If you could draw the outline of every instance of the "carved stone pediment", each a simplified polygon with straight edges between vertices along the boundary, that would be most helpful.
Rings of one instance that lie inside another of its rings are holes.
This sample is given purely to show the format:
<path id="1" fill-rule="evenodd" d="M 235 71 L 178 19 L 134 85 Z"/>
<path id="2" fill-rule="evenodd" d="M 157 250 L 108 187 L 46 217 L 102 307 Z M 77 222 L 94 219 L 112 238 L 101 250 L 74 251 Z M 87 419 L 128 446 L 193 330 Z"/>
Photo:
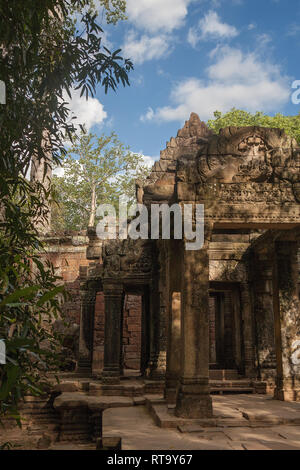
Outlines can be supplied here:
<path id="1" fill-rule="evenodd" d="M 261 128 L 257 127 L 235 128 L 230 127 L 220 131 L 219 136 L 213 136 L 206 145 L 202 145 L 197 156 L 197 166 L 199 177 L 201 183 L 233 183 L 256 182 L 272 182 L 277 179 L 282 179 L 285 173 L 287 176 L 293 173 L 299 182 L 299 168 L 296 148 L 298 144 L 282 131 L 278 129 Z"/>
<path id="2" fill-rule="evenodd" d="M 200 131 L 195 137 L 185 130 L 173 142 L 172 138 L 167 148 L 168 154 L 163 153 L 159 162 L 154 165 L 153 170 L 143 187 L 143 196 L 140 190 L 140 198 L 147 205 L 154 203 L 190 203 L 194 202 L 204 204 L 205 208 L 206 218 L 221 224 L 233 223 L 237 224 L 242 223 L 252 224 L 263 223 L 298 223 L 300 215 L 300 148 L 295 140 L 285 134 L 284 130 L 254 126 L 250 127 L 228 127 L 220 130 L 218 135 L 207 132 L 202 135 Z"/>

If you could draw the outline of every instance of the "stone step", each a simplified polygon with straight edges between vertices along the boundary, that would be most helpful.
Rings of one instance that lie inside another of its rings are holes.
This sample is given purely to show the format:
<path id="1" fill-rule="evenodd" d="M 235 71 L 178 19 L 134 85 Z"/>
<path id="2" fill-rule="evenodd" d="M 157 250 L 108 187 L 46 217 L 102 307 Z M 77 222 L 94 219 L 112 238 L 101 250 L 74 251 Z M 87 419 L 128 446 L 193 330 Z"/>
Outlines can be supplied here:
<path id="1" fill-rule="evenodd" d="M 231 387 L 233 386 L 242 388 L 252 386 L 252 381 L 247 379 L 241 379 L 237 380 L 210 380 L 209 382 L 210 386 L 212 386 L 219 387 L 217 386 L 224 387 Z"/>
<path id="2" fill-rule="evenodd" d="M 255 392 L 254 391 L 253 387 L 245 388 L 241 388 L 235 387 L 227 388 L 223 387 L 225 388 L 211 388 L 210 391 L 211 394 L 252 394 Z"/>
<path id="3" fill-rule="evenodd" d="M 100 383 L 90 383 L 89 390 L 89 395 L 98 396 L 113 396 L 136 397 L 141 397 L 144 393 L 144 384 L 135 383 L 135 384 L 129 383 L 131 382 L 116 384 L 117 385 L 111 384 L 104 384 Z"/>
<path id="4" fill-rule="evenodd" d="M 250 380 L 245 379 L 243 380 L 210 380 L 209 384 L 210 386 L 210 393 L 229 393 L 227 394 L 234 393 L 254 393 L 254 388 Z"/>
<path id="5" fill-rule="evenodd" d="M 162 394 L 164 389 L 164 381 L 146 380 L 142 382 L 130 380 L 121 380 L 120 384 L 103 384 L 100 382 L 91 382 L 89 385 L 89 394 L 96 396 L 115 396 L 136 397 L 140 397 L 146 394 Z"/>
<path id="6" fill-rule="evenodd" d="M 145 380 L 144 383 L 144 393 L 147 394 L 163 394 L 164 389 L 165 385 L 165 381 L 163 380 L 158 381 L 150 380 Z"/>

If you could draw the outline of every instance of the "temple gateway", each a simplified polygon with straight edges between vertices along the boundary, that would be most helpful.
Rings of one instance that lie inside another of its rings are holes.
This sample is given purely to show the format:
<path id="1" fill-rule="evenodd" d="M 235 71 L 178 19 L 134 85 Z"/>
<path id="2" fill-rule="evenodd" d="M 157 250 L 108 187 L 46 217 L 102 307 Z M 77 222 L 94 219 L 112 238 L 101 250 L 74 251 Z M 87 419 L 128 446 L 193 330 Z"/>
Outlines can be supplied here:
<path id="1" fill-rule="evenodd" d="M 81 316 L 78 373 L 94 374 L 94 313 L 97 293 L 102 292 L 104 297 L 105 321 L 103 367 L 101 373 L 102 393 L 111 395 L 120 390 L 124 381 L 124 298 L 129 295 L 139 296 L 141 303 L 138 375 L 150 388 L 163 391 L 166 404 L 175 404 L 175 415 L 184 418 L 210 418 L 213 412 L 211 394 L 217 391 L 272 393 L 277 400 L 300 401 L 300 325 L 299 302 L 300 176 L 300 149 L 295 141 L 279 129 L 256 127 L 228 127 L 214 135 L 194 112 L 179 133 L 167 143 L 146 182 L 137 184 L 137 200 L 148 207 L 152 204 L 191 204 L 195 211 L 196 204 L 203 204 L 205 209 L 204 244 L 200 250 L 186 250 L 186 239 L 156 240 L 98 240 L 94 229 L 89 229 L 88 266 L 81 269 Z"/>

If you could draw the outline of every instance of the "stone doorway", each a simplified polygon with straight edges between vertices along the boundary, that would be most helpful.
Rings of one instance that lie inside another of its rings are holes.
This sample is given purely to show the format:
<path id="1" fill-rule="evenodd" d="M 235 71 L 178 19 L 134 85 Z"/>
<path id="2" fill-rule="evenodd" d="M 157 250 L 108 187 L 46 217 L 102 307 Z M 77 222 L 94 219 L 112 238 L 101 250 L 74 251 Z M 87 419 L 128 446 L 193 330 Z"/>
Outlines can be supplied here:
<path id="1" fill-rule="evenodd" d="M 242 357 L 243 341 L 241 329 L 241 311 L 238 285 L 234 285 L 227 289 L 221 287 L 215 289 L 211 289 L 209 300 L 209 366 L 211 371 L 224 370 L 228 370 L 235 371 L 237 375 L 244 372 Z M 213 377 L 216 373 L 210 373 Z"/>

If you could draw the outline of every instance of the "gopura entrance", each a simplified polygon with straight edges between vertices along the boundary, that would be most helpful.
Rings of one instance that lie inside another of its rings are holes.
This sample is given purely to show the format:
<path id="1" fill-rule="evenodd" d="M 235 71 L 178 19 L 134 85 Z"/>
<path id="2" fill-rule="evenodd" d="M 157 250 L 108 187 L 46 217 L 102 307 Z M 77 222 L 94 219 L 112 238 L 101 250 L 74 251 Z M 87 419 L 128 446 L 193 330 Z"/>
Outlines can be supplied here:
<path id="1" fill-rule="evenodd" d="M 105 298 L 105 350 L 102 380 L 118 383 L 120 378 L 122 299 L 127 289 L 146 289 L 143 328 L 145 338 L 143 370 L 153 380 L 164 377 L 165 383 L 164 395 L 167 402 L 176 402 L 175 415 L 187 418 L 203 418 L 212 416 L 209 380 L 210 370 L 234 370 L 256 382 L 270 384 L 274 387 L 274 397 L 281 400 L 300 400 L 300 338 L 298 245 L 300 233 L 300 151 L 295 141 L 285 135 L 282 130 L 255 127 L 222 129 L 218 135 L 212 134 L 196 115 L 192 114 L 189 121 L 167 145 L 146 183 L 138 186 L 138 200 L 150 208 L 151 204 L 180 204 L 183 211 L 186 204 L 192 205 L 195 217 L 196 204 L 205 204 L 204 244 L 200 250 L 187 250 L 187 240 L 106 241 L 103 250 L 103 268 L 97 284 L 97 290 L 103 289 Z M 88 355 L 92 366 L 92 343 Z"/>

